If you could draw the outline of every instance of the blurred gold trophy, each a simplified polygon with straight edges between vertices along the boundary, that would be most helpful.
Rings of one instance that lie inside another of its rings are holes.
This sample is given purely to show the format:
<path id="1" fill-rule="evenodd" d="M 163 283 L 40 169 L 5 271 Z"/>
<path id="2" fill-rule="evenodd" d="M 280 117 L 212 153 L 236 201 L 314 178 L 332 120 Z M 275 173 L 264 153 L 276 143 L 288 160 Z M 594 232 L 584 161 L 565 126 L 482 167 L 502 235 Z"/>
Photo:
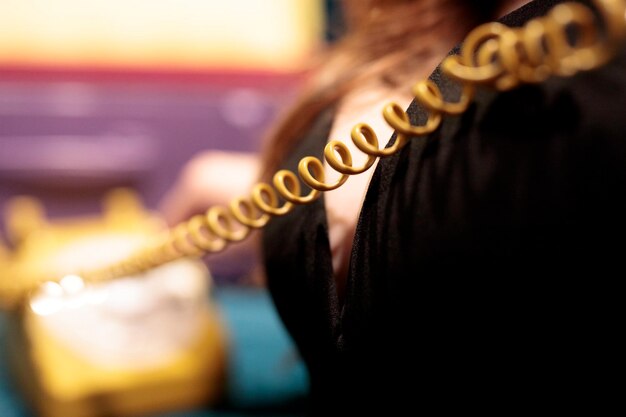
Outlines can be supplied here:
<path id="1" fill-rule="evenodd" d="M 222 388 L 225 369 L 225 334 L 217 313 L 208 296 L 210 279 L 208 271 L 200 261 L 180 260 L 151 270 L 140 276 L 87 285 L 75 273 L 80 270 L 106 265 L 123 258 L 155 237 L 165 227 L 159 220 L 144 209 L 136 195 L 129 190 L 117 190 L 106 196 L 103 216 L 98 218 L 79 218 L 53 222 L 47 221 L 39 201 L 23 197 L 14 199 L 7 207 L 7 235 L 15 250 L 0 247 L 0 291 L 7 287 L 16 292 L 20 284 L 48 276 L 64 277 L 58 283 L 46 282 L 23 303 L 12 307 L 8 348 L 14 372 L 27 398 L 39 415 L 46 417 L 132 416 L 192 407 L 217 401 Z"/>

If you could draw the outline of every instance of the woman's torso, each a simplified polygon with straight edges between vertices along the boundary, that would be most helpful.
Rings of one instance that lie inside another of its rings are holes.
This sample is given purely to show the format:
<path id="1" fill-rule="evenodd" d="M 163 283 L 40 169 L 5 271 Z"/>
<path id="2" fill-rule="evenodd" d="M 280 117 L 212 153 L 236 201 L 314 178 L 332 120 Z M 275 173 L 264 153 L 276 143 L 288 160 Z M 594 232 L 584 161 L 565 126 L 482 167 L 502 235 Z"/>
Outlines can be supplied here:
<path id="1" fill-rule="evenodd" d="M 321 412 L 419 408 L 427 404 L 463 409 L 479 404 L 484 410 L 505 399 L 511 404 L 536 403 L 540 400 L 564 401 L 561 393 L 592 392 L 591 380 L 597 380 L 593 363 L 606 365 L 612 333 L 607 330 L 617 318 L 613 296 L 618 292 L 608 269 L 618 267 L 622 246 L 609 243 L 626 232 L 623 214 L 626 208 L 626 148 L 622 136 L 626 103 L 625 59 L 592 73 L 504 93 L 482 92 L 464 115 L 447 119 L 432 136 L 412 140 L 400 154 L 383 160 L 372 178 L 356 230 L 343 298 L 339 298 L 333 272 L 324 197 L 285 216 L 272 219 L 263 239 L 269 285 L 282 317 L 298 345 L 310 371 L 315 409 Z M 333 121 L 333 110 L 324 113 L 284 164 L 294 172 L 301 156 L 321 155 Z M 506 19 L 516 25 L 541 13 L 554 2 L 538 2 Z M 415 123 L 425 115 L 413 104 L 408 112 Z M 432 78 L 445 89 L 445 84 L 436 73 Z"/>

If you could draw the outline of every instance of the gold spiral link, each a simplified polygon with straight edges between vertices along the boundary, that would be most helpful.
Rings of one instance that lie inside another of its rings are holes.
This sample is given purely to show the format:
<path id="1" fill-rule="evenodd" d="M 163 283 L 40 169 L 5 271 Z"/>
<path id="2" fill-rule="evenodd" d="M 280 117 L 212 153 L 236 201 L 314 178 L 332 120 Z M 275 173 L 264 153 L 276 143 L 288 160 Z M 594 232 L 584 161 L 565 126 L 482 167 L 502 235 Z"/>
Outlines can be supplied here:
<path id="1" fill-rule="evenodd" d="M 266 183 L 262 182 L 254 186 L 251 193 L 253 204 L 260 210 L 271 215 L 279 216 L 287 213 L 293 209 L 292 203 L 286 202 L 281 207 L 276 190 Z"/>
<path id="2" fill-rule="evenodd" d="M 146 270 L 153 268 L 159 265 L 159 256 L 162 251 L 159 245 L 149 246 L 146 248 L 138 255 L 141 259 Z"/>
<path id="3" fill-rule="evenodd" d="M 454 55 L 446 58 L 442 64 L 442 69 L 445 74 L 456 79 L 464 84 L 472 83 L 477 84 L 484 84 L 492 82 L 500 76 L 501 76 L 504 70 L 500 64 L 495 59 L 495 55 L 499 51 L 498 44 L 492 41 L 499 38 L 501 34 L 510 29 L 499 23 L 487 23 L 473 30 L 467 37 L 462 47 L 460 55 Z"/>
<path id="4" fill-rule="evenodd" d="M 190 235 L 187 223 L 181 223 L 176 226 L 172 231 L 172 245 L 179 255 L 184 256 L 199 256 L 202 252 L 201 248 L 199 248 L 190 241 Z"/>
<path id="5" fill-rule="evenodd" d="M 596 67 L 599 63 L 595 61 L 602 58 L 594 46 L 597 34 L 593 25 L 594 16 L 587 8 L 579 4 L 574 4 L 569 7 L 556 7 L 550 14 L 550 19 L 543 19 L 547 29 L 547 40 L 552 42 L 550 46 L 561 53 L 553 55 L 552 63 L 554 72 L 558 75 L 569 76 L 579 71 Z M 567 29 L 574 29 L 577 35 L 576 44 L 571 44 L 566 33 Z"/>
<path id="6" fill-rule="evenodd" d="M 207 214 L 206 214 L 208 229 L 220 238 L 226 241 L 235 242 L 240 241 L 246 238 L 250 231 L 248 226 L 238 223 L 227 208 L 220 206 L 215 206 L 208 210 Z"/>
<path id="7" fill-rule="evenodd" d="M 240 197 L 234 199 L 229 206 L 232 214 L 238 222 L 248 227 L 257 229 L 265 226 L 271 217 L 267 214 L 260 211 L 250 200 Z M 245 212 L 241 209 L 244 208 Z M 258 215 L 254 215 L 255 212 Z"/>
<path id="8" fill-rule="evenodd" d="M 298 174 L 302 181 L 312 189 L 311 193 L 307 196 L 299 200 L 298 203 L 302 204 L 307 203 L 318 197 L 320 191 L 328 191 L 333 190 L 343 185 L 348 178 L 348 175 L 344 174 L 336 181 L 332 183 L 327 183 L 325 180 L 325 172 L 322 161 L 315 157 L 305 157 L 298 163 Z M 332 158 L 336 158 L 333 154 Z"/>
<path id="9" fill-rule="evenodd" d="M 418 126 L 412 125 L 408 115 L 402 107 L 396 103 L 388 103 L 383 110 L 383 116 L 385 120 L 397 133 L 397 139 L 393 146 L 380 151 L 381 156 L 386 156 L 395 153 L 405 145 L 408 141 L 408 136 L 423 136 L 431 133 L 438 128 L 442 120 L 442 116 L 440 112 L 429 111 L 426 123 Z M 438 96 L 442 97 L 440 90 L 435 86 Z M 416 97 L 419 103 L 420 97 Z"/>
<path id="10" fill-rule="evenodd" d="M 186 223 L 189 234 L 189 238 L 193 244 L 200 249 L 207 252 L 218 252 L 222 250 L 226 247 L 226 240 L 218 237 L 209 230 L 207 222 L 206 215 L 197 215 L 193 217 Z"/>
<path id="11" fill-rule="evenodd" d="M 461 95 L 458 102 L 454 103 L 445 101 L 437 85 L 431 80 L 419 81 L 413 88 L 412 91 L 417 100 L 425 107 L 434 112 L 444 113 L 450 115 L 457 115 L 463 113 L 473 99 L 475 90 L 473 85 L 469 84 L 463 84 Z"/>
<path id="12" fill-rule="evenodd" d="M 386 156 L 388 152 L 387 149 L 379 149 L 379 141 L 377 136 L 373 129 L 368 125 L 364 123 L 359 123 L 353 127 L 351 134 L 351 138 L 356 147 L 362 152 L 370 156 L 374 161 L 381 156 Z M 368 158 L 367 165 L 371 166 Z"/>
<path id="13" fill-rule="evenodd" d="M 352 155 L 347 146 L 342 142 L 335 140 L 331 140 L 325 147 L 324 152 L 324 156 L 327 162 L 334 170 L 343 174 L 348 174 L 344 176 L 347 180 L 347 175 L 356 175 L 366 171 L 374 164 L 377 158 L 374 156 L 369 154 L 367 159 L 363 166 L 359 167 L 354 167 L 353 164 Z M 369 139 L 363 139 L 361 135 L 357 140 L 364 140 L 367 144 Z M 339 157 L 338 159 L 335 155 L 335 151 Z"/>
<path id="14" fill-rule="evenodd" d="M 539 83 L 545 81 L 551 74 L 550 66 L 547 62 L 546 51 L 543 44 L 543 40 L 546 36 L 545 25 L 538 21 L 531 21 L 526 25 L 526 29 L 520 32 L 519 42 L 521 42 L 523 50 L 525 54 L 525 60 L 521 62 L 517 70 L 517 74 L 521 82 L 530 83 Z"/>
<path id="15" fill-rule="evenodd" d="M 327 182 L 323 161 L 309 155 L 300 161 L 296 174 L 287 170 L 278 171 L 272 179 L 272 185 L 262 182 L 253 186 L 249 196 L 235 199 L 226 207 L 212 207 L 203 215 L 194 216 L 188 221 L 177 226 L 158 243 L 115 265 L 83 274 L 86 280 L 107 279 L 139 272 L 178 258 L 223 250 L 228 243 L 243 240 L 252 230 L 265 226 L 272 216 L 281 216 L 290 212 L 295 205 L 308 204 L 320 196 L 322 192 L 336 189 L 346 182 L 349 176 L 359 174 L 371 168 L 378 158 L 395 154 L 413 137 L 422 137 L 436 130 L 441 124 L 443 115 L 458 115 L 463 113 L 473 100 L 477 86 L 484 85 L 500 90 L 507 90 L 523 83 L 539 83 L 551 76 L 567 76 L 602 65 L 613 55 L 617 47 L 626 35 L 625 0 L 596 0 L 597 12 L 603 22 L 602 31 L 597 30 L 595 14 L 588 8 L 578 3 L 561 4 L 552 9 L 546 16 L 529 21 L 522 28 L 510 28 L 499 23 L 490 23 L 479 26 L 466 37 L 459 54 L 447 57 L 440 66 L 441 74 L 460 85 L 460 97 L 452 102 L 448 100 L 437 85 L 430 80 L 420 81 L 412 89 L 416 103 L 426 111 L 426 119 L 422 125 L 413 125 L 404 109 L 394 102 L 383 108 L 383 118 L 396 131 L 396 141 L 389 147 L 381 148 L 377 135 L 369 125 L 362 123 L 355 125 L 351 132 L 352 143 L 368 158 L 362 166 L 353 166 L 354 159 L 347 145 L 333 139 L 324 147 L 323 160 L 340 175 L 336 181 Z M 311 190 L 303 195 L 303 185 Z"/>
<path id="16" fill-rule="evenodd" d="M 314 189 L 309 194 L 302 196 L 301 193 L 301 186 L 299 178 L 293 172 L 286 170 L 279 170 L 273 178 L 273 183 L 276 190 L 280 196 L 289 202 L 295 204 L 305 204 L 310 202 L 319 196 L 319 192 Z M 323 187 L 324 173 L 323 169 L 317 167 L 322 165 L 317 158 L 311 157 L 308 159 L 300 161 L 300 165 L 311 165 L 316 175 L 322 178 L 320 181 L 309 175 L 311 179 L 308 181 L 313 183 L 317 182 L 321 185 L 318 187 Z"/>
<path id="17" fill-rule="evenodd" d="M 626 26 L 624 22 L 626 18 L 626 8 L 624 0 L 600 0 L 595 3 L 600 3 L 598 6 L 598 10 L 604 23 L 606 34 L 605 41 L 608 47 L 612 49 L 619 45 L 626 36 Z"/>

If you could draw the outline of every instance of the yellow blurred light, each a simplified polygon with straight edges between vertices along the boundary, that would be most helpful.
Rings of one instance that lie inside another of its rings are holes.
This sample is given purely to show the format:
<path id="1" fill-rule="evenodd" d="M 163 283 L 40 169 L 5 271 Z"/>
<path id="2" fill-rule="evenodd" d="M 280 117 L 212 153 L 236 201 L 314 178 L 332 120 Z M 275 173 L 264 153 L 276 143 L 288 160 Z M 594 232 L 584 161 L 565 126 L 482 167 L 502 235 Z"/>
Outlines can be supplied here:
<path id="1" fill-rule="evenodd" d="M 81 277 L 77 275 L 67 275 L 61 279 L 60 284 L 64 291 L 68 294 L 76 294 L 80 292 L 84 287 L 84 283 Z"/>
<path id="2" fill-rule="evenodd" d="M 41 285 L 40 293 L 33 297 L 30 302 L 30 307 L 35 314 L 42 316 L 47 316 L 55 313 L 61 309 L 63 304 L 63 289 L 59 284 L 52 282 L 47 282 Z"/>
<path id="3" fill-rule="evenodd" d="M 322 22 L 321 0 L 63 0 L 0 0 L 0 65 L 93 66 L 118 67 L 158 67 L 192 69 L 211 67 L 277 69 L 296 69 L 302 58 L 315 46 L 320 37 Z"/>

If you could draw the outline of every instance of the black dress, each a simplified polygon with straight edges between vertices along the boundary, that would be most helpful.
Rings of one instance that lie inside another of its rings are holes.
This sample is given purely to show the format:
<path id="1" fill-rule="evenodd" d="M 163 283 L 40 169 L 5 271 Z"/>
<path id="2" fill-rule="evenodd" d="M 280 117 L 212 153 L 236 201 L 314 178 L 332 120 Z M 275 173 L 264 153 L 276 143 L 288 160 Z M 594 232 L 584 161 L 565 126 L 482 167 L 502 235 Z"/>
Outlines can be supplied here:
<path id="1" fill-rule="evenodd" d="M 507 411 L 519 409 L 561 411 L 591 405 L 595 411 L 617 397 L 621 375 L 616 364 L 624 352 L 621 340 L 623 308 L 620 281 L 624 278 L 626 224 L 626 52 L 599 70 L 505 92 L 482 90 L 464 115 L 446 118 L 439 129 L 427 137 L 414 139 L 399 153 L 380 162 L 374 174 L 359 219 L 352 252 L 345 302 L 339 302 L 334 284 L 323 199 L 297 208 L 289 215 L 271 220 L 263 239 L 268 282 L 281 317 L 294 338 L 310 371 L 313 413 L 323 415 L 377 412 L 381 415 L 417 414 L 417 410 Z M 331 109 L 323 115 L 284 164 L 294 171 L 301 156 L 321 155 L 333 117 Z M 559 1 L 536 1 L 502 19 L 507 25 L 519 25 L 542 13 Z M 407 111 L 415 123 L 425 116 L 414 102 Z M 430 77 L 444 89 L 448 88 L 437 71 Z"/>

